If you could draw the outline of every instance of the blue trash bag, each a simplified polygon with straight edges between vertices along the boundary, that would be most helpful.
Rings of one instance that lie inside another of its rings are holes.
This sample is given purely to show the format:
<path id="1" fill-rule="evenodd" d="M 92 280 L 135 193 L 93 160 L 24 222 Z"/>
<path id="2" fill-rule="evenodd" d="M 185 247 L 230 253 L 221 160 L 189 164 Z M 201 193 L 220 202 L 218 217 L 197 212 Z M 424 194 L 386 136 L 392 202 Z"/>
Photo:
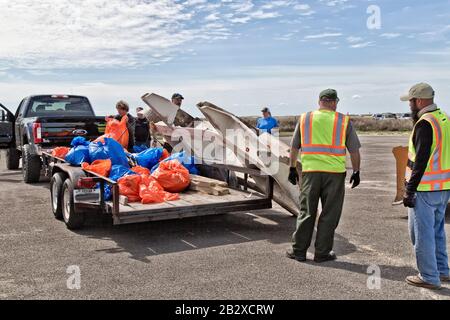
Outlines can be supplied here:
<path id="1" fill-rule="evenodd" d="M 139 166 L 150 169 L 160 162 L 159 161 L 163 153 L 163 149 L 161 148 L 150 148 L 142 152 L 137 154 L 133 154 L 132 157 L 137 163 Z"/>
<path id="2" fill-rule="evenodd" d="M 83 137 L 76 137 L 72 139 L 71 145 L 72 147 L 83 146 L 89 146 L 90 142 L 88 141 Z"/>
<path id="3" fill-rule="evenodd" d="M 71 149 L 68 153 L 65 158 L 66 161 L 72 165 L 76 166 L 80 166 L 83 162 L 91 163 L 89 155 L 89 150 L 88 146 L 84 145 L 79 145 L 72 148 Z"/>
<path id="4" fill-rule="evenodd" d="M 105 143 L 100 142 L 93 142 L 89 144 L 89 152 L 91 161 L 99 160 L 103 160 L 110 159 L 113 165 L 121 165 L 129 168 L 128 159 L 126 154 L 123 148 L 116 140 L 109 138 L 105 138 Z"/>
<path id="5" fill-rule="evenodd" d="M 110 158 L 108 151 L 107 151 L 105 146 L 102 142 L 98 141 L 99 142 L 91 142 L 89 145 L 89 152 L 91 161 L 101 160 L 105 160 Z"/>
<path id="6" fill-rule="evenodd" d="M 193 156 L 190 157 L 186 156 L 185 151 L 182 152 L 173 154 L 168 158 L 161 162 L 165 162 L 173 160 L 177 160 L 181 163 L 182 163 L 184 167 L 188 170 L 190 174 L 198 175 L 199 174 L 199 170 L 197 168 L 195 164 L 195 157 Z M 159 164 L 158 162 L 151 170 L 152 173 L 158 169 L 159 168 Z"/>
<path id="7" fill-rule="evenodd" d="M 149 149 L 149 147 L 145 145 L 136 145 L 134 146 L 133 147 L 133 152 L 136 153 L 140 153 L 148 149 Z"/>
<path id="8" fill-rule="evenodd" d="M 120 144 L 120 143 L 115 140 L 111 138 L 105 138 L 105 142 L 106 148 L 111 160 L 113 166 L 114 165 L 121 165 L 127 167 L 125 168 L 129 168 L 128 158 L 127 157 L 123 147 Z"/>
<path id="9" fill-rule="evenodd" d="M 113 165 L 110 172 L 109 179 L 110 179 L 116 182 L 122 177 L 126 175 L 131 175 L 136 174 L 136 173 L 130 170 L 129 167 L 127 167 L 120 165 Z"/>
<path id="10" fill-rule="evenodd" d="M 116 182 L 122 177 L 128 175 L 135 175 L 136 173 L 132 171 L 127 167 L 120 165 L 113 165 L 111 170 L 110 172 L 109 179 L 110 179 Z M 105 184 L 104 188 L 104 192 L 105 200 L 108 201 L 112 200 L 112 189 L 110 185 L 106 184 Z M 98 185 L 97 188 L 100 188 L 100 185 Z"/>

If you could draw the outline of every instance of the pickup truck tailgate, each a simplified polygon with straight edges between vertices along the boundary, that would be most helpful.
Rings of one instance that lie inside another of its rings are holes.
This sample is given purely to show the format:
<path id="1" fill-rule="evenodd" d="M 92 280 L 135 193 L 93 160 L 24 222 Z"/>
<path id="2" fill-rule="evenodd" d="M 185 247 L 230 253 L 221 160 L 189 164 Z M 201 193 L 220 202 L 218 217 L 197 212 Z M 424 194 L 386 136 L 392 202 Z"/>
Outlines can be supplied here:
<path id="1" fill-rule="evenodd" d="M 90 119 L 82 118 L 48 118 L 40 120 L 41 132 L 42 133 L 43 145 L 56 145 L 61 146 L 66 145 L 68 146 L 74 137 L 80 136 L 84 137 L 88 140 L 95 139 L 104 133 L 106 124 L 104 118 L 94 118 Z"/>

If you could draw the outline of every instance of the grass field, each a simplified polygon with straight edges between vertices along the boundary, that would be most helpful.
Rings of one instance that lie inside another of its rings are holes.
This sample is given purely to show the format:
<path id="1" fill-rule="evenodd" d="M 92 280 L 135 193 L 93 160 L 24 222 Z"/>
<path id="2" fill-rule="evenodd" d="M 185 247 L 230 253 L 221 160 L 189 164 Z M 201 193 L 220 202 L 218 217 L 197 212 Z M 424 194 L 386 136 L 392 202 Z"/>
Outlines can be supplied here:
<path id="1" fill-rule="evenodd" d="M 377 120 L 366 117 L 351 117 L 351 121 L 358 132 L 370 134 L 400 134 L 409 133 L 413 127 L 413 122 L 409 119 L 399 119 Z M 285 135 L 293 132 L 298 121 L 298 116 L 281 116 L 277 118 L 280 124 L 280 135 Z M 254 126 L 256 125 L 257 117 L 242 117 L 243 120 Z"/>

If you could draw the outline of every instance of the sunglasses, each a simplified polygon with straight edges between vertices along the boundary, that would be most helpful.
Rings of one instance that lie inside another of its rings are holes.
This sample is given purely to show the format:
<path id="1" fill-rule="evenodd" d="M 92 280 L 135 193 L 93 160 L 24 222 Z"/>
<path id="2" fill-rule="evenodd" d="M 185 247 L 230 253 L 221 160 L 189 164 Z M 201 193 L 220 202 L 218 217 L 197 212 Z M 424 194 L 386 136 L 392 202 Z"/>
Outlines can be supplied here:
<path id="1" fill-rule="evenodd" d="M 326 102 L 332 102 L 336 101 L 334 102 L 338 103 L 340 102 L 340 99 L 338 98 L 334 99 L 321 99 L 321 101 Z"/>

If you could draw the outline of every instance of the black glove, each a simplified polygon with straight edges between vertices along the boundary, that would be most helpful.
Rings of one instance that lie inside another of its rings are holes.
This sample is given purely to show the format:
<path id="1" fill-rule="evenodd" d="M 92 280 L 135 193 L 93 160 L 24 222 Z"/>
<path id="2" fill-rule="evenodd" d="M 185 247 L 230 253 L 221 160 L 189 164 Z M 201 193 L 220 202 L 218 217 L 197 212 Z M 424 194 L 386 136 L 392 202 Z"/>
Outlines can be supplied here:
<path id="1" fill-rule="evenodd" d="M 350 180 L 350 183 L 353 183 L 352 188 L 353 189 L 360 185 L 360 173 L 361 172 L 357 171 L 353 173 Z"/>
<path id="2" fill-rule="evenodd" d="M 299 176 L 296 168 L 291 167 L 290 170 L 289 177 L 288 179 L 291 184 L 296 185 L 298 185 L 297 184 L 299 180 Z"/>
<path id="3" fill-rule="evenodd" d="M 404 196 L 403 201 L 403 203 L 405 207 L 410 208 L 414 208 L 416 204 L 416 197 L 415 193 L 408 193 Z"/>

